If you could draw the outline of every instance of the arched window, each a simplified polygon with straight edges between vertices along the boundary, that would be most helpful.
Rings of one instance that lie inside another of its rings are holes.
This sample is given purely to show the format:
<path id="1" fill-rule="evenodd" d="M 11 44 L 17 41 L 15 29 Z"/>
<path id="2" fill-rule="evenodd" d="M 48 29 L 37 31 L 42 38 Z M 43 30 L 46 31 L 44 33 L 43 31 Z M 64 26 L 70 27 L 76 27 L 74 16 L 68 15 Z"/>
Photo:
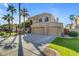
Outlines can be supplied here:
<path id="1" fill-rule="evenodd" d="M 42 22 L 42 18 L 41 19 L 40 17 L 39 22 Z"/>
<path id="2" fill-rule="evenodd" d="M 45 22 L 48 22 L 48 17 L 45 17 Z"/>

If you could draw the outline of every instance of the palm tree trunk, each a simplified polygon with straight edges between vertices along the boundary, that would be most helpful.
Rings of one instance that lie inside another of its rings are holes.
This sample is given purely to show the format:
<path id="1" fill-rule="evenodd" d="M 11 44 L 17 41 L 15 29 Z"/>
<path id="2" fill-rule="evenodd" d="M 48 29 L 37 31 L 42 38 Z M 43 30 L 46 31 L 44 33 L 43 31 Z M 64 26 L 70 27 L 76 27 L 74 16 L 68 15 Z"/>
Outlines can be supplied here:
<path id="1" fill-rule="evenodd" d="M 70 29 L 72 29 L 72 24 L 70 24 Z"/>
<path id="2" fill-rule="evenodd" d="M 75 20 L 76 24 L 76 30 L 77 28 L 77 20 Z"/>
<path id="3" fill-rule="evenodd" d="M 13 19 L 12 20 L 12 31 L 10 32 L 13 32 Z M 13 13 L 12 12 L 12 17 L 13 17 Z"/>
<path id="4" fill-rule="evenodd" d="M 8 21 L 9 27 L 9 32 L 11 36 L 11 32 L 10 21 Z"/>
<path id="5" fill-rule="evenodd" d="M 73 21 L 71 19 L 70 29 L 72 29 Z"/>
<path id="6" fill-rule="evenodd" d="M 24 18 L 24 33 L 25 31 L 25 16 Z"/>
<path id="7" fill-rule="evenodd" d="M 13 14 L 12 12 L 12 16 L 13 18 Z M 12 23 L 13 25 L 13 21 L 12 19 Z"/>

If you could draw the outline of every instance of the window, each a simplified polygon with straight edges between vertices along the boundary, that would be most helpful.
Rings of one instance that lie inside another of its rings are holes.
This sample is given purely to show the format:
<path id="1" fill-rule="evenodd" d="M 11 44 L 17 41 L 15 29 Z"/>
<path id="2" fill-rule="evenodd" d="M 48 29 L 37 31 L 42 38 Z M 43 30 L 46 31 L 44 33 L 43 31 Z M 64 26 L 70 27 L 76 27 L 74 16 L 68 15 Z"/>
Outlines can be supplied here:
<path id="1" fill-rule="evenodd" d="M 39 22 L 42 22 L 42 18 L 41 19 L 40 17 Z"/>
<path id="2" fill-rule="evenodd" d="M 48 17 L 45 17 L 45 22 L 48 22 Z"/>

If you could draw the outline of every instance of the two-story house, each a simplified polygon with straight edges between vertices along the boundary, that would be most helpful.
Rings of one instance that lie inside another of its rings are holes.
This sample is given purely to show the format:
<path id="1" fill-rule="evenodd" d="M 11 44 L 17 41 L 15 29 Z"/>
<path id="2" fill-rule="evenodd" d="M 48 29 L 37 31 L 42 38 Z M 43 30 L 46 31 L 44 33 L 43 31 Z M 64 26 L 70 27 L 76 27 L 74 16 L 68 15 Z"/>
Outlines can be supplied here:
<path id="1" fill-rule="evenodd" d="M 62 23 L 58 23 L 58 20 L 56 19 L 55 18 L 52 14 L 47 13 L 43 13 L 35 16 L 30 17 L 29 20 L 32 20 L 33 24 L 31 26 L 31 33 L 39 34 L 48 35 L 61 35 L 63 32 L 63 24 Z"/>

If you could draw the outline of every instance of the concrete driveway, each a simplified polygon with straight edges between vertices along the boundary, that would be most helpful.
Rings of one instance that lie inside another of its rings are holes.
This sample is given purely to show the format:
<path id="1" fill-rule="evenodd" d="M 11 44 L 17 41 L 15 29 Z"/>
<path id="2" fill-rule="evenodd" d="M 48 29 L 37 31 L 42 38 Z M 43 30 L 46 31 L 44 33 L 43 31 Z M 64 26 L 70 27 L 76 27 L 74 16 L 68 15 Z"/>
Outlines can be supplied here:
<path id="1" fill-rule="evenodd" d="M 24 38 L 24 40 L 29 41 L 36 45 L 39 45 L 46 44 L 52 41 L 57 37 L 53 35 L 47 36 L 49 35 L 45 35 L 33 34 L 26 34 Z"/>

